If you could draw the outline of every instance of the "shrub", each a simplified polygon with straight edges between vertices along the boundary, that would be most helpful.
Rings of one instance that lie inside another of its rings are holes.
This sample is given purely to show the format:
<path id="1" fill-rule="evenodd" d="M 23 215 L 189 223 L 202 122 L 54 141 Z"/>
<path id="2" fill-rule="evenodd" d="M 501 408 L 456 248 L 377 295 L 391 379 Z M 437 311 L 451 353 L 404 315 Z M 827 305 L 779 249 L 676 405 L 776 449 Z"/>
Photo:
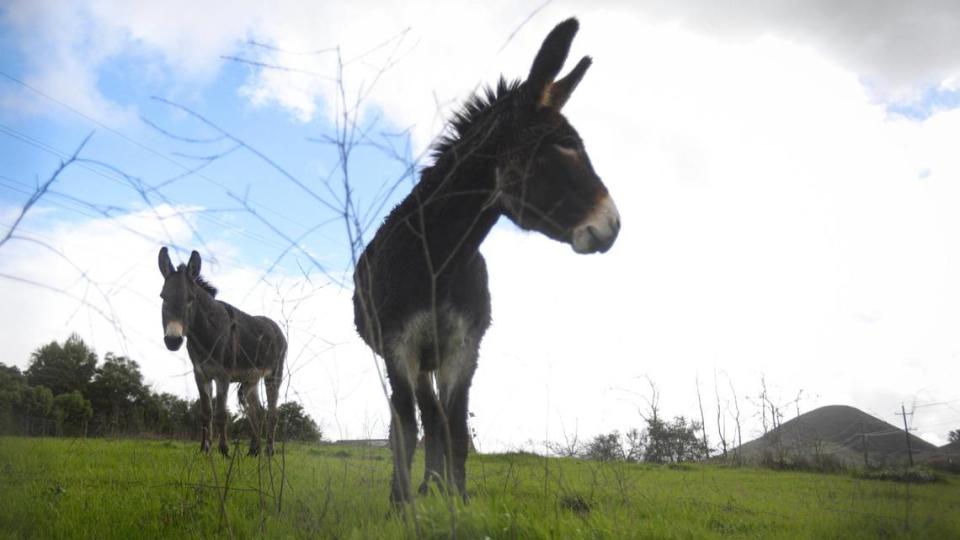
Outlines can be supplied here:
<path id="1" fill-rule="evenodd" d="M 884 480 L 909 483 L 935 483 L 943 479 L 933 471 L 925 467 L 914 467 L 896 468 L 883 468 L 858 471 L 854 476 L 858 478 L 874 480 Z"/>

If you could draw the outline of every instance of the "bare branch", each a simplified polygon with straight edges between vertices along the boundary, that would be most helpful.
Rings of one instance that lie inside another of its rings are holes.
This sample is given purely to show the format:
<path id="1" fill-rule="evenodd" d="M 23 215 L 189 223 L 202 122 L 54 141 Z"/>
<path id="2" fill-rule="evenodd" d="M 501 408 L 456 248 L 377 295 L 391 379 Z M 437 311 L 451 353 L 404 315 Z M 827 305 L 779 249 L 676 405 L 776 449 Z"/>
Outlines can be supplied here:
<path id="1" fill-rule="evenodd" d="M 35 192 L 22 207 L 19 214 L 5 235 L 0 241 L 1 248 L 11 237 L 31 207 L 45 195 L 50 187 L 65 169 L 78 160 L 79 154 L 93 135 L 93 132 L 87 135 L 69 158 L 61 163 L 48 180 L 38 187 Z"/>

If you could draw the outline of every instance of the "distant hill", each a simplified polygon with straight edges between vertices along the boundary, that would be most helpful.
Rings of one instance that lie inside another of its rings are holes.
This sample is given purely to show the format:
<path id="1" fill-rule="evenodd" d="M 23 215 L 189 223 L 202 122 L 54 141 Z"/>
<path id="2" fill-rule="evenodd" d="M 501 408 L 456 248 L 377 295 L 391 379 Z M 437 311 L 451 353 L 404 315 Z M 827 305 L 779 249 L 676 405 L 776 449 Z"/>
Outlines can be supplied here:
<path id="1" fill-rule="evenodd" d="M 744 444 L 740 450 L 743 459 L 750 464 L 770 460 L 788 463 L 803 460 L 808 462 L 825 461 L 845 466 L 864 466 L 865 456 L 871 466 L 884 466 L 906 464 L 908 460 L 904 430 L 855 408 L 843 405 L 832 405 L 819 408 L 782 423 L 778 428 L 757 439 Z M 911 434 L 910 440 L 915 462 L 919 463 L 943 452 L 934 445 Z"/>

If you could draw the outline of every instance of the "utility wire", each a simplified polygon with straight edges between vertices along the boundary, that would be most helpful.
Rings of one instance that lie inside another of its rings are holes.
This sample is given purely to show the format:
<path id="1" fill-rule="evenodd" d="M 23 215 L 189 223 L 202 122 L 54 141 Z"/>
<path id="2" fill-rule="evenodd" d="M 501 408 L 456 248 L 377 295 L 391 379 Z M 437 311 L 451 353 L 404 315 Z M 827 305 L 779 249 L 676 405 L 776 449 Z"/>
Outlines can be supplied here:
<path id="1" fill-rule="evenodd" d="M 75 108 L 59 99 L 3 71 L 0 71 L 1 76 L 46 99 L 57 104 L 73 113 L 129 143 L 169 163 L 186 172 L 192 172 L 198 177 L 220 188 L 226 192 L 231 191 L 226 185 L 214 179 L 199 171 L 195 171 L 190 167 L 134 139 Z M 276 216 L 304 229 L 308 229 L 309 227 L 295 220 L 285 213 L 258 202 L 253 202 L 253 204 L 267 211 Z"/>

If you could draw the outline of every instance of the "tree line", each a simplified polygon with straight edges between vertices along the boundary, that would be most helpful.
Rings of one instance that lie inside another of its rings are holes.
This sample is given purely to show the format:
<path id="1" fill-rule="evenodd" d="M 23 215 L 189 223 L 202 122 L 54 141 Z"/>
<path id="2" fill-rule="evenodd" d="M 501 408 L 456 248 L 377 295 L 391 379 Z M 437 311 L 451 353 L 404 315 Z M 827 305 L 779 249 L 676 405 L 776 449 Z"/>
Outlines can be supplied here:
<path id="1" fill-rule="evenodd" d="M 632 428 L 622 434 L 619 430 L 597 435 L 583 443 L 574 436 L 562 443 L 547 442 L 548 450 L 555 455 L 602 461 L 618 461 L 660 463 L 676 463 L 701 460 L 709 457 L 709 450 L 704 440 L 698 433 L 702 433 L 702 425 L 683 416 L 678 416 L 668 421 L 653 417 L 645 418 L 643 428 Z"/>
<path id="2" fill-rule="evenodd" d="M 106 352 L 101 363 L 94 351 L 76 334 L 72 334 L 64 343 L 54 341 L 40 347 L 32 353 L 26 371 L 0 363 L 0 434 L 36 436 L 154 436 L 174 438 L 197 438 L 201 427 L 199 400 L 189 401 L 169 393 L 155 393 L 144 381 L 139 364 L 130 358 Z M 279 406 L 278 438 L 316 442 L 322 439 L 321 430 L 298 402 L 286 402 Z M 237 437 L 250 430 L 248 423 L 241 413 L 231 417 L 230 433 Z"/>

